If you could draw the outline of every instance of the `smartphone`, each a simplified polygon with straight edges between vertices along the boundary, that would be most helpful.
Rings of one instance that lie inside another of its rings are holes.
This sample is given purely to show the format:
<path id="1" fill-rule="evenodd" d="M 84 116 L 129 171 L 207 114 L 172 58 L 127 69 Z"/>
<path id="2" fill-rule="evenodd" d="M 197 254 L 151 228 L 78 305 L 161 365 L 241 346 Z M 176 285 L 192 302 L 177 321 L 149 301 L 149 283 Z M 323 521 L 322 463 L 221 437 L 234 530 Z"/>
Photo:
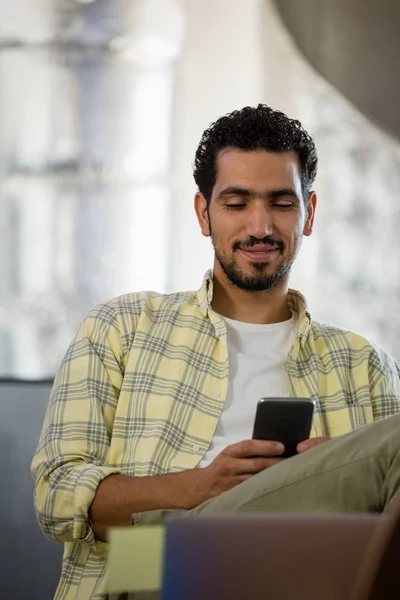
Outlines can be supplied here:
<path id="1" fill-rule="evenodd" d="M 285 447 L 284 453 L 280 456 L 286 458 L 297 454 L 296 448 L 298 443 L 310 437 L 314 408 L 314 401 L 306 398 L 262 398 L 258 403 L 256 413 L 252 439 L 274 440 L 282 442 Z"/>

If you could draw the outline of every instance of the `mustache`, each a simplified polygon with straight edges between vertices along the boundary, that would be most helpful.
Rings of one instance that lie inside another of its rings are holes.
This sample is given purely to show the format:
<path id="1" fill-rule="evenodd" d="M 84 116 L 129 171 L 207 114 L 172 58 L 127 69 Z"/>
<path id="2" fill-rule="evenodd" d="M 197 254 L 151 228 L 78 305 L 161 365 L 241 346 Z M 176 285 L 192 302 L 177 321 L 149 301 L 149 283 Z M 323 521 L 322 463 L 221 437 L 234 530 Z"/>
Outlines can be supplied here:
<path id="1" fill-rule="evenodd" d="M 237 241 L 232 245 L 233 251 L 243 248 L 250 248 L 255 246 L 258 244 L 267 244 L 276 247 L 282 254 L 284 249 L 284 244 L 281 240 L 277 240 L 271 236 L 265 236 L 264 238 L 260 239 L 251 236 L 245 241 Z"/>

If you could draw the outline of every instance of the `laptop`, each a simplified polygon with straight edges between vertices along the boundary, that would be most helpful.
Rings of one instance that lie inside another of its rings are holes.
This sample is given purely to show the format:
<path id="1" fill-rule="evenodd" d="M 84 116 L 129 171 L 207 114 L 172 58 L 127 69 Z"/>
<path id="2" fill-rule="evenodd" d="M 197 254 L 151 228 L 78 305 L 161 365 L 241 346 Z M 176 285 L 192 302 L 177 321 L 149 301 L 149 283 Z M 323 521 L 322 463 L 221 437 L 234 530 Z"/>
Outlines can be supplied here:
<path id="1" fill-rule="evenodd" d="M 381 516 L 358 514 L 312 514 L 255 513 L 248 515 L 200 516 L 175 518 L 167 521 L 161 596 L 162 600 L 294 600 L 336 600 L 348 597 L 364 552 L 374 528 Z"/>

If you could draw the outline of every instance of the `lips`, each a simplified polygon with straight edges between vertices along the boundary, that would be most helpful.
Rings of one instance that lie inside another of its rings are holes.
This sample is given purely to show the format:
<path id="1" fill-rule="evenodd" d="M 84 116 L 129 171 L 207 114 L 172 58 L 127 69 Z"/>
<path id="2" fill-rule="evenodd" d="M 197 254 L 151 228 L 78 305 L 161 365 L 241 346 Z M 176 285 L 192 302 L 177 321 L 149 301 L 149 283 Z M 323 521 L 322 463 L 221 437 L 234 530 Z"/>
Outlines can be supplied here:
<path id="1" fill-rule="evenodd" d="M 276 246 L 268 245 L 258 245 L 250 248 L 241 248 L 240 250 L 249 258 L 253 261 L 265 261 L 270 259 L 278 252 L 278 248 Z"/>
<path id="2" fill-rule="evenodd" d="M 272 251 L 277 249 L 277 247 L 271 244 L 259 244 L 248 248 L 243 248 L 247 251 L 252 252 L 265 252 Z"/>

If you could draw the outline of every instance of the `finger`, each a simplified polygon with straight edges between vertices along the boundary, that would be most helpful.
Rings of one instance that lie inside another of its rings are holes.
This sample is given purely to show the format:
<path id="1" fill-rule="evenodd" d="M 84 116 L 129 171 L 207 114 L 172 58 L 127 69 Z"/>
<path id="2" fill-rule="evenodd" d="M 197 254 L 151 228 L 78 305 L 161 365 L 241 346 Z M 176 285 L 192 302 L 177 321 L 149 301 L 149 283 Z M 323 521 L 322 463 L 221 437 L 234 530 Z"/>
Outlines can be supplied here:
<path id="1" fill-rule="evenodd" d="M 220 454 L 222 454 L 237 458 L 260 457 L 271 457 L 278 456 L 284 452 L 284 447 L 282 443 L 276 441 L 258 440 L 253 439 L 249 440 L 245 440 L 229 446 Z"/>
<path id="2" fill-rule="evenodd" d="M 275 458 L 254 457 L 252 458 L 243 458 L 233 459 L 227 466 L 227 474 L 231 476 L 250 475 L 254 475 L 283 461 L 285 459 Z"/>
<path id="3" fill-rule="evenodd" d="M 273 466 L 283 461 L 285 459 L 268 459 L 270 462 L 270 464 L 262 469 L 253 473 L 242 474 L 234 476 L 235 485 L 236 485 L 245 481 L 252 478 L 252 477 L 266 468 Z"/>
<path id="4" fill-rule="evenodd" d="M 326 442 L 330 440 L 330 438 L 325 436 L 321 436 L 317 437 L 311 438 L 303 441 L 297 445 L 297 451 L 300 453 L 310 449 Z"/>

